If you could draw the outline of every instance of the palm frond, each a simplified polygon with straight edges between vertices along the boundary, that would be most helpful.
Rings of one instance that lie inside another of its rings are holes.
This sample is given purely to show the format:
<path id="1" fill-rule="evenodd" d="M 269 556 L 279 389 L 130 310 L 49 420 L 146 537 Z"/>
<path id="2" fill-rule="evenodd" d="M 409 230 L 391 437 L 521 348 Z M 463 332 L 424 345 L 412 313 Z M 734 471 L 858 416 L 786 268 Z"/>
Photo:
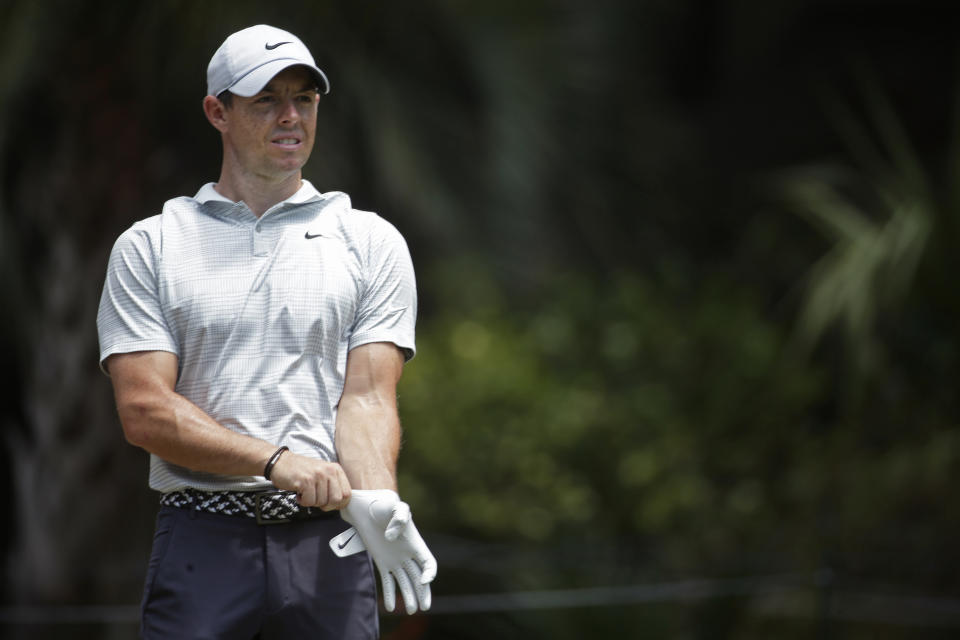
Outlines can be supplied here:
<path id="1" fill-rule="evenodd" d="M 909 291 L 932 232 L 936 206 L 928 176 L 891 104 L 874 85 L 864 80 L 867 119 L 859 119 L 848 105 L 834 101 L 829 113 L 855 162 L 852 166 L 795 169 L 780 181 L 779 192 L 789 206 L 819 230 L 831 245 L 824 255 L 812 266 L 807 276 L 806 292 L 797 327 L 797 339 L 806 350 L 813 347 L 835 326 L 842 330 L 855 371 L 864 375 L 878 352 L 877 327 L 881 314 L 895 309 Z"/>

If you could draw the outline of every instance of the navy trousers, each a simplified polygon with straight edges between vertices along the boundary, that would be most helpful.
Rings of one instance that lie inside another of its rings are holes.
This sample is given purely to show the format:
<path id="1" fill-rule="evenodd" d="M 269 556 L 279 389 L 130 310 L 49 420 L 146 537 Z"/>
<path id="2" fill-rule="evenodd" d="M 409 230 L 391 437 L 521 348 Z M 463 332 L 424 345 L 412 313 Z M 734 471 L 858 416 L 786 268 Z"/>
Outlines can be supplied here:
<path id="1" fill-rule="evenodd" d="M 259 526 L 253 518 L 215 514 L 164 506 L 158 515 L 153 547 L 147 574 L 142 606 L 141 637 L 147 640 L 273 640 L 304 639 L 371 640 L 379 636 L 376 582 L 369 554 L 362 553 L 344 558 L 335 557 L 328 545 L 330 539 L 349 527 L 335 512 L 330 517 Z"/>

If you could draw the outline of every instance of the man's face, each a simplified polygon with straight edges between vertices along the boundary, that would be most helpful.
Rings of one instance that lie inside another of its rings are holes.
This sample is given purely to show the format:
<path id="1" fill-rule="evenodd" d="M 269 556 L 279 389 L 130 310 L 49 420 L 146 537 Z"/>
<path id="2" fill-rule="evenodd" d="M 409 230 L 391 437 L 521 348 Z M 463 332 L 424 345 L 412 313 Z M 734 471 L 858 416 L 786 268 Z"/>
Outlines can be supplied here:
<path id="1" fill-rule="evenodd" d="M 302 67 L 291 67 L 276 75 L 259 93 L 251 97 L 234 96 L 232 107 L 225 111 L 228 126 L 224 132 L 225 152 L 233 155 L 241 170 L 262 179 L 273 180 L 282 179 L 300 170 L 308 160 L 313 147 L 319 98 L 316 88 L 316 82 L 310 72 Z"/>

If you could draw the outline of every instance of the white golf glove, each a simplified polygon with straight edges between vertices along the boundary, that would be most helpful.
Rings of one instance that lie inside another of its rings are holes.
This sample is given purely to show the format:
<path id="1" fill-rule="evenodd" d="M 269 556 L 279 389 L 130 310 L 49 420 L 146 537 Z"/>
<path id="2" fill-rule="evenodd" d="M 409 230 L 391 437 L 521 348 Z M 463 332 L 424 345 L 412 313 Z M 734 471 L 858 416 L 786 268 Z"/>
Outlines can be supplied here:
<path id="1" fill-rule="evenodd" d="M 397 586 L 401 592 L 407 613 L 414 614 L 418 608 L 426 612 L 431 606 L 430 582 L 436 577 L 437 563 L 414 524 L 409 506 L 393 490 L 353 490 L 347 507 L 341 510 L 341 517 L 354 527 L 333 538 L 329 544 L 334 553 L 342 558 L 367 549 L 380 573 L 385 607 L 389 612 L 395 609 Z"/>

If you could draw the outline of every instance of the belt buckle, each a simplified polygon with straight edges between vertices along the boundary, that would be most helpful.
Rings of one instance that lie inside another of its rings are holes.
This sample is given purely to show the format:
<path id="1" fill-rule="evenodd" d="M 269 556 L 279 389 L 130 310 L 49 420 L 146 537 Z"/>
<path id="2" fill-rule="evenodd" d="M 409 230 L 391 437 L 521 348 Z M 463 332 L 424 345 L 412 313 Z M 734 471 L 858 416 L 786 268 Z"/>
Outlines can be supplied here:
<path id="1" fill-rule="evenodd" d="M 263 502 L 266 498 L 278 495 L 287 494 L 292 494 L 293 492 L 279 490 L 277 491 L 256 492 L 255 497 L 255 503 L 254 508 L 257 525 L 264 525 L 283 524 L 291 522 L 292 518 L 288 517 L 282 518 L 264 518 L 262 510 Z"/>

